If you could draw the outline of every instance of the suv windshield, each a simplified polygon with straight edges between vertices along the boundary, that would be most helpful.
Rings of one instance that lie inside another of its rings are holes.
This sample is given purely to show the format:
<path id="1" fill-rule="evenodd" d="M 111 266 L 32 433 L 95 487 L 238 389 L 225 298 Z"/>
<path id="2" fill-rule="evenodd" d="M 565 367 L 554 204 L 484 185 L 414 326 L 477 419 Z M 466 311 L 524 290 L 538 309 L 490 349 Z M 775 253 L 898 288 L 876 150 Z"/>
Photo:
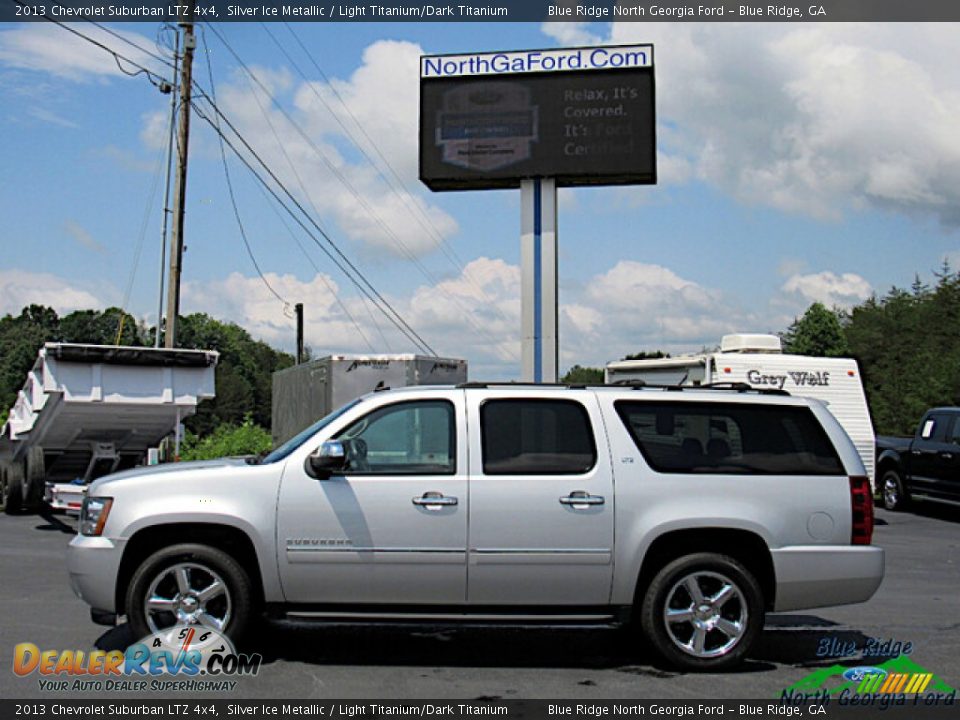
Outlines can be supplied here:
<path id="1" fill-rule="evenodd" d="M 267 464 L 283 460 L 319 431 L 362 401 L 362 399 L 357 399 L 348 403 L 339 409 L 325 416 L 296 435 L 272 451 L 262 459 L 261 464 Z"/>

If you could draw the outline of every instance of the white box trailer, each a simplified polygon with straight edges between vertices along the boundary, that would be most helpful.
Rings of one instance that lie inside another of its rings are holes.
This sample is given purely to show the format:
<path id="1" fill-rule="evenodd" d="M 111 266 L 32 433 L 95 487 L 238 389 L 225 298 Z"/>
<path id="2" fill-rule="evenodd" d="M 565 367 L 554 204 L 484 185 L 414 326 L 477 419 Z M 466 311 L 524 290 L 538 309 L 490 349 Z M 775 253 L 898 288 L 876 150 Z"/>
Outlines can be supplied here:
<path id="1" fill-rule="evenodd" d="M 274 446 L 278 446 L 319 419 L 354 399 L 377 389 L 422 385 L 456 385 L 467 381 L 467 364 L 465 360 L 408 354 L 380 354 L 362 355 L 346 354 L 327 356 L 275 372 L 272 384 L 272 438 Z"/>
<path id="2" fill-rule="evenodd" d="M 605 382 L 609 384 L 643 381 L 648 384 L 681 385 L 744 384 L 753 388 L 784 390 L 793 395 L 814 398 L 823 402 L 852 439 L 867 471 L 871 484 L 875 485 L 875 436 L 857 362 L 853 359 L 802 356 L 781 353 L 780 338 L 770 335 L 727 335 L 722 339 L 720 351 L 666 358 L 614 361 L 605 367 Z"/>
<path id="3" fill-rule="evenodd" d="M 55 498 L 55 508 L 66 509 L 83 497 L 84 485 L 102 475 L 141 463 L 147 451 L 173 432 L 181 421 L 195 412 L 198 401 L 215 396 L 214 374 L 219 355 L 214 351 L 59 343 L 44 344 L 0 432 L 0 481 L 7 510 L 14 513 L 22 503 L 34 507 L 44 495 L 45 486 L 79 481 L 79 493 L 67 487 Z"/>

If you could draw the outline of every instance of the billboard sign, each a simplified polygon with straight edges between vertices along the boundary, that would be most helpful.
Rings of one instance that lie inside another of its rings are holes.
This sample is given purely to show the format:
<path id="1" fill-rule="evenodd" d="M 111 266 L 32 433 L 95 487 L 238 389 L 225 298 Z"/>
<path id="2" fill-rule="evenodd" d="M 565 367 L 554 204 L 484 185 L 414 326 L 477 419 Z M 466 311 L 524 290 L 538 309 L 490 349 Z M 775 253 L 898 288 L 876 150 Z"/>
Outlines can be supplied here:
<path id="1" fill-rule="evenodd" d="M 558 186 L 633 184 L 656 183 L 653 47 L 649 44 L 421 57 L 420 118 L 420 179 L 433 190 L 489 189 L 519 187 L 523 178 L 554 177 Z"/>

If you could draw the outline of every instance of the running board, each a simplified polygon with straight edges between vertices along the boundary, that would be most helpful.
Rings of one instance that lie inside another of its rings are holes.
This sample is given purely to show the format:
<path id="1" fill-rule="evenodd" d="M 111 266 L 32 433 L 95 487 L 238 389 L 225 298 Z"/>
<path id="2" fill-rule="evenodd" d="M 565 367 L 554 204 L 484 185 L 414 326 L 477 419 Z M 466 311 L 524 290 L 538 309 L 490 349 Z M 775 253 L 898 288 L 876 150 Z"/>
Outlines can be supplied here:
<path id="1" fill-rule="evenodd" d="M 595 624 L 612 623 L 617 619 L 613 614 L 599 615 L 557 615 L 553 614 L 543 615 L 448 613 L 373 613 L 351 612 L 295 611 L 287 611 L 285 617 L 296 619 L 350 621 L 441 622 L 470 622 L 511 624 L 516 623 L 574 623 Z"/>
<path id="2" fill-rule="evenodd" d="M 556 625 L 580 625 L 589 626 L 622 624 L 629 621 L 631 607 L 608 606 L 556 608 L 545 611 L 538 607 L 528 607 L 507 608 L 490 606 L 470 608 L 447 606 L 375 605 L 362 607 L 338 604 L 322 605 L 271 604 L 267 609 L 267 615 L 272 618 L 323 623 L 354 624 L 364 623 L 385 624 L 397 623 L 410 624 Z"/>

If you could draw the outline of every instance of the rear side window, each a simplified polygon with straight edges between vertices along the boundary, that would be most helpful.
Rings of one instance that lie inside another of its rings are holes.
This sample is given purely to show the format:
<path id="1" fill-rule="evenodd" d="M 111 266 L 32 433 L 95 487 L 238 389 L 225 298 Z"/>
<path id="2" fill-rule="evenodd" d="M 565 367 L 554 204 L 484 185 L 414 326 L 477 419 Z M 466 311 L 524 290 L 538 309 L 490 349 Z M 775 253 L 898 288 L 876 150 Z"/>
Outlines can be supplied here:
<path id="1" fill-rule="evenodd" d="M 579 402 L 566 400 L 488 400 L 480 407 L 483 472 L 488 475 L 519 474 L 582 474 L 591 469 L 596 461 L 596 450 L 591 425 L 586 409 Z"/>
<path id="2" fill-rule="evenodd" d="M 809 408 L 728 403 L 652 402 L 618 401 L 614 407 L 649 465 L 660 473 L 681 473 L 808 475 L 842 475 L 844 471 L 840 458 L 819 422 Z"/>

